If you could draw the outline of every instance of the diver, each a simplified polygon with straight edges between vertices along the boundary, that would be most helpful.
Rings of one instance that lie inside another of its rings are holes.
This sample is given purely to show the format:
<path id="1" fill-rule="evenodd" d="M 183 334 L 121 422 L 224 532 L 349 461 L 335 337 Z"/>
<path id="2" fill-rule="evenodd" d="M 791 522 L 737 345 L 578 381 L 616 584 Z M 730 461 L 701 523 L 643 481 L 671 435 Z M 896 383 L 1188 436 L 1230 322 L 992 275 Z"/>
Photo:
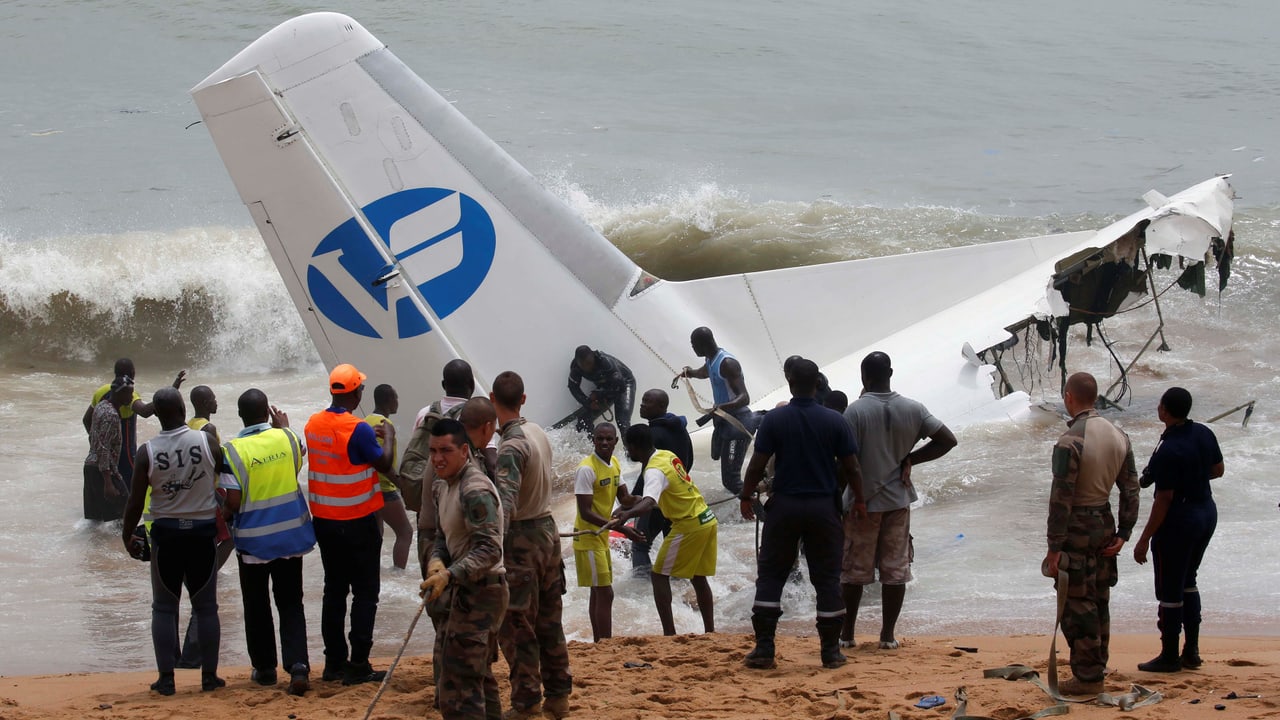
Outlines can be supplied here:
<path id="1" fill-rule="evenodd" d="M 619 436 L 623 436 L 629 426 L 636 392 L 636 382 L 631 370 L 618 359 L 608 354 L 585 345 L 577 346 L 569 371 L 568 387 L 575 400 L 583 407 L 577 412 L 576 429 L 588 435 L 592 432 L 595 419 L 608 411 L 612 405 L 612 421 L 617 427 Z M 584 379 L 595 385 L 589 395 L 582 389 L 581 384 Z"/>

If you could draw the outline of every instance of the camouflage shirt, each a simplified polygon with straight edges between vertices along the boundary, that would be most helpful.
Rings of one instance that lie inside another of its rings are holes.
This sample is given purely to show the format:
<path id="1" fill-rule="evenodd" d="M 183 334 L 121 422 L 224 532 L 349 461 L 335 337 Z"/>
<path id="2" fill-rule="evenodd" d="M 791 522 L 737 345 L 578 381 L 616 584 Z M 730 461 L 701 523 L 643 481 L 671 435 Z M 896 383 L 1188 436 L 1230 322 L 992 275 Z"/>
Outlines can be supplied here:
<path id="1" fill-rule="evenodd" d="M 468 459 L 456 478 L 451 479 L 437 478 L 433 481 L 432 494 L 436 510 L 436 525 L 438 529 L 432 556 L 443 561 L 456 582 L 463 583 L 476 583 L 495 573 L 503 573 L 503 546 L 504 524 L 502 510 L 494 484 L 472 459 Z"/>
<path id="2" fill-rule="evenodd" d="M 1139 484 L 1135 461 L 1129 437 L 1091 408 L 1075 416 L 1068 424 L 1069 429 L 1058 440 L 1053 450 L 1052 463 L 1053 478 L 1050 499 L 1047 538 L 1049 552 L 1061 551 L 1066 538 L 1072 512 L 1076 509 L 1103 507 L 1108 503 L 1112 488 L 1118 485 L 1120 494 L 1117 534 L 1127 541 L 1138 518 L 1139 506 Z"/>
<path id="3" fill-rule="evenodd" d="M 553 476 L 551 446 L 544 431 L 537 425 L 520 418 L 505 423 L 500 430 L 501 440 L 498 448 L 496 473 L 494 478 L 508 528 L 510 522 L 537 519 L 551 515 L 550 504 Z"/>

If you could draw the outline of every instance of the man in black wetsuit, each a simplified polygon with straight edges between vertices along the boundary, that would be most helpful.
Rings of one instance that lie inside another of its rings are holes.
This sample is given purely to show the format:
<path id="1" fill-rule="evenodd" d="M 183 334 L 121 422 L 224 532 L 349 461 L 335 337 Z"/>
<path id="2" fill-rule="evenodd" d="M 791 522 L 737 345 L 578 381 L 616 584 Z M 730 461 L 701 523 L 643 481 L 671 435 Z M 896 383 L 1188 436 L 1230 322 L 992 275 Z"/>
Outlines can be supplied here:
<path id="1" fill-rule="evenodd" d="M 582 345 L 577 348 L 569 370 L 568 387 L 575 400 L 582 405 L 577 415 L 576 429 L 589 435 L 593 430 L 595 418 L 613 406 L 613 419 L 620 437 L 624 435 L 629 425 L 635 397 L 636 381 L 630 369 L 618 359 L 606 353 Z M 593 382 L 594 388 L 589 395 L 580 387 L 583 379 Z"/>

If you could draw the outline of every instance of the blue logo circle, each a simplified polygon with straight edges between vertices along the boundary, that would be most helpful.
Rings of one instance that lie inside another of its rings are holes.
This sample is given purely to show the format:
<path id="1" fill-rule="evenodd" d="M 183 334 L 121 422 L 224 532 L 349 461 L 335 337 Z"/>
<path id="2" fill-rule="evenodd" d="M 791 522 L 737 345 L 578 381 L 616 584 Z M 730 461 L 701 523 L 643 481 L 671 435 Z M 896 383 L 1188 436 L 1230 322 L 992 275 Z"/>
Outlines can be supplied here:
<path id="1" fill-rule="evenodd" d="M 440 188 L 417 188 L 390 194 L 363 207 L 363 213 L 379 237 L 371 239 L 354 217 L 335 228 L 315 247 L 307 273 L 308 290 L 317 310 L 340 328 L 370 338 L 410 338 L 429 332 L 431 324 L 409 296 L 390 301 L 387 283 L 374 283 L 394 269 L 385 258 L 389 253 L 400 266 L 402 281 L 414 282 L 421 277 L 429 278 L 417 284 L 415 289 L 437 317 L 443 319 L 461 307 L 478 290 L 492 266 L 496 247 L 496 233 L 490 216 L 476 200 L 458 191 Z M 461 260 L 451 267 L 431 265 L 433 258 L 440 259 L 447 243 L 461 243 Z M 423 219 L 398 233 L 394 251 L 391 231 L 395 224 L 419 213 Z M 413 233 L 406 242 L 405 232 Z M 433 247 L 437 252 L 423 253 Z"/>

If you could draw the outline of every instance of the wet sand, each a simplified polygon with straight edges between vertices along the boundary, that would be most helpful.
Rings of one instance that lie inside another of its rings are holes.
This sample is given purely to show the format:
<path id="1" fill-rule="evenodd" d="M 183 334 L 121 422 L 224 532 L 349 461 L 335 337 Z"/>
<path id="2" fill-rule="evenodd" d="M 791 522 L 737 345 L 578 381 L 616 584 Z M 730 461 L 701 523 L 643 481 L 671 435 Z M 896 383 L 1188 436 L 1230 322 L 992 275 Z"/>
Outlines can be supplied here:
<path id="1" fill-rule="evenodd" d="M 851 661 L 841 669 L 824 670 L 818 661 L 816 636 L 779 638 L 779 668 L 765 671 L 746 670 L 741 661 L 753 644 L 746 634 L 619 637 L 596 644 L 573 642 L 570 647 L 575 684 L 571 715 L 581 718 L 886 718 L 891 710 L 905 718 L 950 718 L 956 709 L 956 688 L 966 688 L 969 715 L 1007 720 L 1025 716 L 1053 704 L 1044 692 L 1028 682 L 983 678 L 983 669 L 1021 663 L 1047 673 L 1047 635 L 904 637 L 898 651 L 880 651 L 872 641 L 846 652 Z M 178 695 L 166 698 L 150 693 L 151 672 L 85 673 L 0 678 L 0 718 L 185 718 L 202 717 L 294 719 L 332 717 L 363 718 L 378 686 L 346 687 L 313 679 L 313 691 L 301 698 L 286 696 L 283 684 L 269 689 L 252 683 L 245 666 L 222 669 L 228 687 L 211 693 L 200 693 L 198 670 L 178 671 Z M 1107 692 L 1120 695 L 1136 682 L 1165 695 L 1161 703 L 1132 711 L 1132 715 L 1151 718 L 1259 718 L 1280 716 L 1280 637 L 1204 638 L 1202 644 L 1203 668 L 1164 675 L 1137 672 L 1136 664 L 1155 655 L 1159 643 L 1154 634 L 1113 636 Z M 430 656 L 404 657 L 375 709 L 374 718 L 439 717 L 431 708 Z M 1071 706 L 1071 717 L 1116 719 L 1117 708 L 1089 704 Z M 934 709 L 915 708 L 921 696 L 941 695 L 947 703 Z M 500 660 L 494 666 L 507 704 L 506 665 Z M 1069 677 L 1060 643 L 1059 661 L 1064 677 Z M 646 664 L 650 667 L 626 668 L 624 663 Z M 973 654 L 956 646 L 977 648 Z M 388 658 L 374 664 L 386 668 Z"/>

